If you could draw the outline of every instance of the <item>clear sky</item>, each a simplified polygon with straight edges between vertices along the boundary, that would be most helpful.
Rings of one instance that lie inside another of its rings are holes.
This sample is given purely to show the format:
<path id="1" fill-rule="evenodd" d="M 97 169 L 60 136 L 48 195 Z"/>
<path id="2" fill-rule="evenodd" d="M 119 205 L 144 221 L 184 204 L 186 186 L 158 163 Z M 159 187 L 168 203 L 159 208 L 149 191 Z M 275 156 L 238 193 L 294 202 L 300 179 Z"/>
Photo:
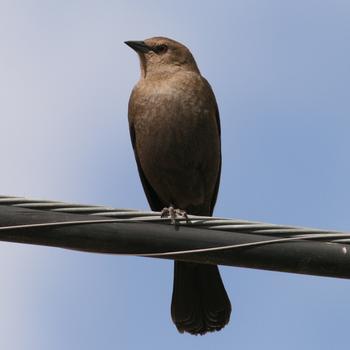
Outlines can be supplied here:
<path id="1" fill-rule="evenodd" d="M 317 0 L 151 1 L 100 1 L 2 0 L 0 4 L 0 154 L 1 158 L 0 193 L 49 199 L 143 209 L 148 207 L 138 177 L 129 138 L 127 122 L 127 104 L 130 92 L 139 77 L 139 64 L 136 55 L 122 41 L 162 35 L 181 41 L 191 49 L 203 74 L 213 86 L 221 111 L 223 159 L 222 181 L 215 214 L 221 216 L 349 231 L 350 125 L 350 2 L 345 0 Z M 350 316 L 350 281 L 226 267 L 220 269 L 233 305 L 232 322 L 221 332 L 201 337 L 178 334 L 170 319 L 170 304 L 172 284 L 172 263 L 168 261 L 81 253 L 59 249 L 0 243 L 0 348 L 13 350 L 110 349 L 258 349 L 325 349 L 347 347 Z"/>

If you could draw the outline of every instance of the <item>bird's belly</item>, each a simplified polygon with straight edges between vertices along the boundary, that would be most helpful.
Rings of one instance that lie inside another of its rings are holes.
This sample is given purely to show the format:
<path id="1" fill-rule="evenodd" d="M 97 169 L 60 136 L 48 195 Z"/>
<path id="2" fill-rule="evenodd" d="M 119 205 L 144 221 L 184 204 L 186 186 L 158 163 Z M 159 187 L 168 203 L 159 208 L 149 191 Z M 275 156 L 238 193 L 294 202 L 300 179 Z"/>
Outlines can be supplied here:
<path id="1" fill-rule="evenodd" d="M 203 120 L 180 114 L 169 113 L 160 115 L 147 115 L 145 120 L 139 119 L 137 125 L 137 141 L 136 145 L 142 168 L 149 183 L 166 205 L 172 204 L 182 209 L 186 209 L 208 205 L 213 193 L 219 170 L 220 149 L 216 126 L 210 120 Z"/>

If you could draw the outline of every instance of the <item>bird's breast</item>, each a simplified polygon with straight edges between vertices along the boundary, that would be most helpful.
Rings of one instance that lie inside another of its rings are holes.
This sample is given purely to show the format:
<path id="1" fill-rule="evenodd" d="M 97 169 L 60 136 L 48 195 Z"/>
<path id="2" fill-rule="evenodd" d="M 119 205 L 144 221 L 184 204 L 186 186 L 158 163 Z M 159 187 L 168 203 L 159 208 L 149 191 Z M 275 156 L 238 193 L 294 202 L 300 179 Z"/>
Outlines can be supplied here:
<path id="1" fill-rule="evenodd" d="M 216 118 L 215 101 L 206 98 L 206 94 L 201 91 L 201 87 L 194 87 L 186 83 L 176 84 L 164 82 L 141 90 L 133 99 L 133 123 L 136 137 L 135 144 L 140 163 L 147 179 L 160 196 L 170 202 L 178 202 L 183 209 L 189 205 L 186 201 L 194 204 L 205 201 L 206 194 L 211 195 L 217 179 L 220 163 L 220 143 Z"/>
<path id="2" fill-rule="evenodd" d="M 176 158 L 177 166 L 184 164 L 191 163 L 197 159 L 200 160 L 201 154 L 214 143 L 217 142 L 217 128 L 214 115 L 215 113 L 211 105 L 206 106 L 203 99 L 183 89 L 167 87 L 161 90 L 157 89 L 152 93 L 145 97 L 142 108 L 142 112 L 135 117 L 135 130 L 137 134 L 137 147 L 152 155 L 158 161 L 164 161 L 164 157 L 168 157 Z"/>

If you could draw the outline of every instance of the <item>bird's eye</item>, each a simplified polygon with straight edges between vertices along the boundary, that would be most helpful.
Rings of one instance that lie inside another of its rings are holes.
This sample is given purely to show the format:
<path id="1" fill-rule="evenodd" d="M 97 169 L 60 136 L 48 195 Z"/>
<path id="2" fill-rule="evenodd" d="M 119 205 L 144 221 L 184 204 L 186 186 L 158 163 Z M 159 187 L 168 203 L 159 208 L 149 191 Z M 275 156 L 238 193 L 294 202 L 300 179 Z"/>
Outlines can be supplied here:
<path id="1" fill-rule="evenodd" d="M 168 48 L 166 45 L 163 44 L 155 46 L 153 51 L 158 54 L 162 54 L 166 52 Z"/>

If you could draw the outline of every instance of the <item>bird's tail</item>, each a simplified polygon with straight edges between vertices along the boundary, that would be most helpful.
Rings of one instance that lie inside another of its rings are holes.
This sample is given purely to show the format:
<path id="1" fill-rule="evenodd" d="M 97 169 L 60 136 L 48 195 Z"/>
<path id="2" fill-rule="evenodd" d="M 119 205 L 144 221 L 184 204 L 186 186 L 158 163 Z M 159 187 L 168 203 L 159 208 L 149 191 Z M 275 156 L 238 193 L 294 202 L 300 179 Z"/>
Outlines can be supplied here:
<path id="1" fill-rule="evenodd" d="M 187 332 L 196 335 L 220 330 L 229 322 L 231 311 L 231 304 L 225 289 L 217 266 L 182 262 L 175 261 L 174 268 L 174 281 L 171 310 L 172 318 L 179 332 Z"/>

